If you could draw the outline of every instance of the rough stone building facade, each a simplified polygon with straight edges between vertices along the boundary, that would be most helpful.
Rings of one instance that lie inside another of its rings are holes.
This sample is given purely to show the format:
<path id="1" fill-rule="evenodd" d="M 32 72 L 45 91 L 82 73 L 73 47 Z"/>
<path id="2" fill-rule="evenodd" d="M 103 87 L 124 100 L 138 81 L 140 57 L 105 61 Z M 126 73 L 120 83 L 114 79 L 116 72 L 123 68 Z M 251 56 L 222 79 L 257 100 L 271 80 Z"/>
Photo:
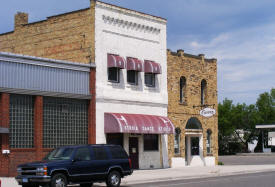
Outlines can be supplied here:
<path id="1" fill-rule="evenodd" d="M 199 114 L 201 109 L 210 108 L 216 111 L 218 106 L 217 95 L 217 59 L 205 59 L 203 54 L 198 56 L 187 54 L 182 50 L 175 52 L 168 50 L 167 55 L 168 79 L 168 116 L 175 126 L 176 130 L 175 135 L 169 135 L 169 156 L 172 167 L 187 165 L 214 165 L 218 160 L 218 115 L 217 113 L 210 117 L 205 117 Z M 196 138 L 193 142 L 188 142 L 188 137 L 198 137 L 199 150 L 196 151 Z M 187 151 L 189 146 L 191 150 Z M 210 137 L 207 138 L 208 132 Z M 191 128 L 188 127 L 189 124 Z"/>

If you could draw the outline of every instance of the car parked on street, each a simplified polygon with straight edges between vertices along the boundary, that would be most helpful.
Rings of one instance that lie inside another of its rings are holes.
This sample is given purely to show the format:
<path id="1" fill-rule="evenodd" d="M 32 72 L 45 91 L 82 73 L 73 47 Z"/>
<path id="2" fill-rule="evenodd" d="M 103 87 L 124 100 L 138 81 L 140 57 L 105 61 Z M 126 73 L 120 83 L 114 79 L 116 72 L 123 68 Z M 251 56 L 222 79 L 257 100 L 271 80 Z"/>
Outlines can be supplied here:
<path id="1" fill-rule="evenodd" d="M 69 184 L 80 184 L 81 187 L 92 187 L 94 182 L 106 182 L 107 186 L 112 187 L 116 187 L 120 186 L 121 178 L 132 174 L 131 160 L 123 148 L 118 145 L 98 145 L 88 145 L 66 146 L 58 148 L 49 153 L 42 161 L 23 164 L 17 167 L 18 175 L 16 178 L 17 182 L 24 187 L 38 187 L 39 185 L 47 187 L 65 187 Z"/>

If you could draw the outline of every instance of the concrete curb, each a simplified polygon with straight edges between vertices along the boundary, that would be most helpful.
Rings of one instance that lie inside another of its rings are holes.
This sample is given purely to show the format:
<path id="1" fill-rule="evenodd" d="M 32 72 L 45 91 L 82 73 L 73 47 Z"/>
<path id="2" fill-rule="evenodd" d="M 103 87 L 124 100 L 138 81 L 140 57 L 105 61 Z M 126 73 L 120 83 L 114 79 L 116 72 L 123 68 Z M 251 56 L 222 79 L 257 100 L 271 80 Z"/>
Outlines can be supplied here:
<path id="1" fill-rule="evenodd" d="M 275 171 L 275 168 L 271 169 L 267 169 L 251 171 L 240 171 L 224 173 L 211 173 L 203 175 L 197 176 L 190 175 L 190 176 L 175 177 L 157 178 L 150 180 L 144 180 L 128 181 L 130 182 L 124 181 L 122 180 L 121 184 L 125 185 L 136 184 L 151 183 L 156 182 L 173 181 L 185 179 L 196 179 L 209 178 L 216 177 L 227 176 L 231 176 L 243 174 L 249 174 L 265 172 L 270 172 Z"/>

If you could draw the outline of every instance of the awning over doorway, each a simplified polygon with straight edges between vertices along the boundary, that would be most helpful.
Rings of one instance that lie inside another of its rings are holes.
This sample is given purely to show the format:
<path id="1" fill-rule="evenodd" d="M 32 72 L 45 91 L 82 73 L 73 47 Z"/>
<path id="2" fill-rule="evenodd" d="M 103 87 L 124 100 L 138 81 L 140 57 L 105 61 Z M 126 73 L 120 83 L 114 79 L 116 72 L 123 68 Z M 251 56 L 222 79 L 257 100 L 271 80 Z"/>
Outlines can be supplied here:
<path id="1" fill-rule="evenodd" d="M 8 134 L 9 132 L 9 128 L 0 127 L 0 134 Z"/>
<path id="2" fill-rule="evenodd" d="M 104 127 L 105 133 L 128 133 L 149 134 L 173 134 L 175 130 L 174 131 L 174 126 L 170 120 L 166 117 L 162 116 L 149 115 L 139 114 L 135 114 L 115 113 L 105 113 L 104 120 Z"/>

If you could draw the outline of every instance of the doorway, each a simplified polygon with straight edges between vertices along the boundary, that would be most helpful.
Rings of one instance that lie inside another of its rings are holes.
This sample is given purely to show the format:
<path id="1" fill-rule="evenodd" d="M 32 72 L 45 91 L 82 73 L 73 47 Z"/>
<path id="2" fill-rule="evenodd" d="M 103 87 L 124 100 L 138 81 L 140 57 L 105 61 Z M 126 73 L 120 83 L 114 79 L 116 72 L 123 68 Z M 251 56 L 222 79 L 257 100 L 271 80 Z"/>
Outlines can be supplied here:
<path id="1" fill-rule="evenodd" d="M 135 169 L 139 169 L 139 156 L 138 137 L 129 137 L 129 156 L 132 162 L 132 168 Z"/>

